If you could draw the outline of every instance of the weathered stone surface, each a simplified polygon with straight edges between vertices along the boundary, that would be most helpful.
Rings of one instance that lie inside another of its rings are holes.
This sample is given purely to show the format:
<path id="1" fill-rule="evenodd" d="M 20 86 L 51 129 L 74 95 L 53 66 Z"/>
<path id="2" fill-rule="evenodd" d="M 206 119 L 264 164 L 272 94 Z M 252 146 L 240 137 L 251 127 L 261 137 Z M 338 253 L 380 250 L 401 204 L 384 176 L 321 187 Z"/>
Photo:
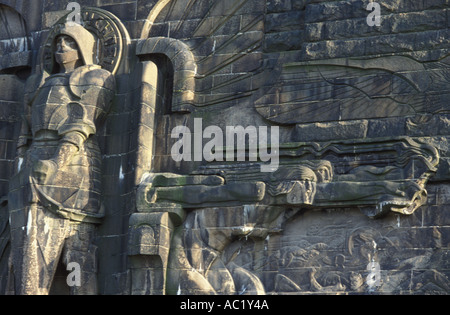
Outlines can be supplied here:
<path id="1" fill-rule="evenodd" d="M 7 201 L 5 197 L 0 200 L 0 246 L 0 253 L 2 253 L 2 256 L 6 256 L 9 257 L 10 251 L 10 228 L 11 228 L 8 224 L 9 218 L 9 214 L 7 206 Z M 5 258 L 0 261 L 0 293 L 4 294 L 9 291 L 8 288 L 8 282 L 9 278 L 8 275 L 10 271 L 9 268 L 8 262 Z"/>
<path id="2" fill-rule="evenodd" d="M 314 141 L 324 141 L 336 139 L 361 139 L 366 137 L 368 130 L 368 122 L 365 120 L 354 122 L 321 123 L 297 125 L 293 138 L 293 142 Z"/>
<path id="3" fill-rule="evenodd" d="M 43 0 L 30 1 L 0 0 L 0 294 L 30 293 L 71 294 L 123 294 L 144 295 L 187 294 L 449 294 L 449 184 L 450 8 L 447 0 L 413 1 L 380 1 L 380 25 L 370 26 L 368 1 L 276 0 L 151 0 L 79 1 L 84 31 L 78 49 L 90 51 L 67 79 L 53 64 L 62 57 L 53 43 L 68 15 L 67 2 Z M 173 131 L 178 126 L 191 138 L 191 159 L 175 159 Z M 248 133 L 241 138 L 244 148 L 228 148 L 226 128 L 239 126 Z M 82 260 L 81 285 L 69 287 L 65 265 Z M 278 130 L 278 138 L 256 141 L 250 132 L 252 127 Z M 263 173 L 264 148 L 278 158 L 276 167 Z M 36 127 L 44 120 L 59 131 L 50 139 Z M 40 288 L 19 275 L 40 275 L 47 288 Z M 33 97 L 49 87 L 59 89 L 52 97 Z M 216 160 L 196 155 L 207 145 Z M 44 244 L 43 261 L 34 249 L 35 242 Z M 26 144 L 36 163 L 24 158 Z M 105 118 L 88 123 L 92 112 Z M 33 104 L 33 112 L 23 111 L 24 104 Z M 54 111 L 38 114 L 50 103 Z M 21 129 L 22 116 L 32 124 Z M 58 149 L 57 137 L 68 140 Z M 93 145 L 80 147 L 83 139 Z M 82 212 L 87 205 L 96 211 Z M 70 133 L 83 125 L 77 134 Z"/>

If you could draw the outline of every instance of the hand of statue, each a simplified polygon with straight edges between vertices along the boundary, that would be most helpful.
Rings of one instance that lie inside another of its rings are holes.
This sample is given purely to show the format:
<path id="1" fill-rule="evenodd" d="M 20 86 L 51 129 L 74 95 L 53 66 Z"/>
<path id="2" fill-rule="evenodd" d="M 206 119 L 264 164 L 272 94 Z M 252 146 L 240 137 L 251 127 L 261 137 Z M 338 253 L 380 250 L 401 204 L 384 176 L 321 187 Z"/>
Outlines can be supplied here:
<path id="1" fill-rule="evenodd" d="M 42 160 L 35 162 L 34 166 L 33 164 L 32 174 L 39 184 L 46 184 L 48 181 L 52 176 L 52 175 L 56 173 L 57 167 L 56 163 L 50 160 Z"/>

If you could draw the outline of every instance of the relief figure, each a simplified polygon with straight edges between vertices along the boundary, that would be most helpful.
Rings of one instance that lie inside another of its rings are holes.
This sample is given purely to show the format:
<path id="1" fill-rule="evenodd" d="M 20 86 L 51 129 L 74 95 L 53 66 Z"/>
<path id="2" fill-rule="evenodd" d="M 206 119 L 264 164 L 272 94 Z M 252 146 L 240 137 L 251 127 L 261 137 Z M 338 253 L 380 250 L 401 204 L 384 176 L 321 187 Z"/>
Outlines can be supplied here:
<path id="1" fill-rule="evenodd" d="M 27 83 L 27 91 L 25 95 L 25 112 L 17 152 L 17 173 L 10 182 L 9 203 L 12 245 L 11 267 L 13 271 L 16 294 L 49 295 L 59 260 L 66 265 L 75 263 L 80 266 L 82 287 L 71 287 L 71 294 L 96 294 L 96 247 L 94 243 L 96 224 L 100 223 L 104 213 L 101 198 L 101 155 L 96 134 L 108 112 L 115 94 L 115 80 L 112 74 L 95 64 L 96 37 L 81 24 L 57 24 L 50 34 L 55 37 L 46 41 L 52 45 L 52 67 L 31 76 Z"/>

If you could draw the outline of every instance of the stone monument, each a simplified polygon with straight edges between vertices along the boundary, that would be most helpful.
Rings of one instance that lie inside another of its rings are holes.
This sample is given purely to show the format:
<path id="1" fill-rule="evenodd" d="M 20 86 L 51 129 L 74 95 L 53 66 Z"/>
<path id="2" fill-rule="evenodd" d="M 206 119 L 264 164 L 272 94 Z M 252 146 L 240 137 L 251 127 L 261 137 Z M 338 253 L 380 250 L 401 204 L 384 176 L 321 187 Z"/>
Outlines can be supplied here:
<path id="1" fill-rule="evenodd" d="M 242 0 L 153 0 L 68 2 L 33 1 L 33 8 L 11 0 L 0 0 L 0 86 L 0 164 L 6 170 L 0 173 L 0 294 L 246 295 L 289 294 L 449 294 L 448 266 L 450 185 L 449 118 L 450 77 L 449 4 L 443 0 L 415 3 L 410 1 Z"/>

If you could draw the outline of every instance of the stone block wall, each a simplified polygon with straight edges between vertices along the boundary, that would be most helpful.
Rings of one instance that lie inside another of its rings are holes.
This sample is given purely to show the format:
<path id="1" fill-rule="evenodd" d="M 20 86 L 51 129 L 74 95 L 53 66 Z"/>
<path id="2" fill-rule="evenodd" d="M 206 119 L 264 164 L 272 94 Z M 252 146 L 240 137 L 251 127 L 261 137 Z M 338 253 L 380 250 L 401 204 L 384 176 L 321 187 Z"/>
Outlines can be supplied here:
<path id="1" fill-rule="evenodd" d="M 81 6 L 97 7 L 113 13 L 125 26 L 130 36 L 129 71 L 117 77 L 119 89 L 103 130 L 99 131 L 103 161 L 104 198 L 107 215 L 99 230 L 99 289 L 102 294 L 128 294 L 134 291 L 145 292 L 146 288 L 133 287 L 128 254 L 129 240 L 129 218 L 136 210 L 136 192 L 147 172 L 188 174 L 210 167 L 215 170 L 221 167 L 221 163 L 189 162 L 174 163 L 169 153 L 175 141 L 169 136 L 174 126 L 185 125 L 194 131 L 194 118 L 202 118 L 204 126 L 280 126 L 280 143 L 287 145 L 294 143 L 314 143 L 320 146 L 332 141 L 369 141 L 376 139 L 390 140 L 405 137 L 424 140 L 438 149 L 441 158 L 435 174 L 427 185 L 428 201 L 411 216 L 391 213 L 374 221 L 363 215 L 358 207 L 303 207 L 283 225 L 283 230 L 262 239 L 247 237 L 232 242 L 229 250 L 240 248 L 233 262 L 259 278 L 267 294 L 348 294 L 391 293 L 398 294 L 449 294 L 450 182 L 450 110 L 448 105 L 450 98 L 450 6 L 447 0 L 380 0 L 381 25 L 373 28 L 367 24 L 369 0 L 326 1 L 318 0 L 170 0 L 78 0 Z M 0 198 L 8 193 L 8 182 L 14 169 L 15 151 L 22 107 L 21 97 L 26 79 L 38 64 L 39 47 L 51 26 L 64 14 L 69 1 L 37 0 L 30 1 L 0 0 Z M 161 53 L 136 55 L 136 45 L 139 41 L 158 37 L 174 39 L 184 44 L 194 57 L 196 65 L 194 99 L 174 109 L 172 93 L 177 91 L 177 75 L 182 69 L 176 67 Z M 350 165 L 381 165 L 386 157 L 367 153 L 365 162 L 348 154 L 343 159 L 330 154 L 344 171 Z M 144 65 L 147 61 L 157 65 L 159 73 L 150 72 L 146 78 Z M 367 266 L 372 263 L 380 268 L 380 282 L 373 284 L 374 271 Z M 1 26 L 4 21 L 18 30 L 20 34 L 7 33 Z M 8 238 L 0 231 L 0 258 Z M 0 293 L 6 276 L 0 274 Z M 4 257 L 0 265 L 0 273 L 4 265 Z"/>
<path id="2" fill-rule="evenodd" d="M 0 75 L 0 80 L 4 89 L 1 97 L 0 106 L 1 110 L 0 118 L 1 122 L 0 139 L 0 145 L 2 154 L 0 157 L 0 195 L 3 196 L 7 195 L 9 178 L 11 177 L 14 167 L 15 146 L 16 147 L 15 141 L 18 137 L 18 122 L 20 122 L 22 104 L 17 98 L 15 94 L 19 95 L 23 92 L 22 84 L 18 78 L 14 75 Z"/>

